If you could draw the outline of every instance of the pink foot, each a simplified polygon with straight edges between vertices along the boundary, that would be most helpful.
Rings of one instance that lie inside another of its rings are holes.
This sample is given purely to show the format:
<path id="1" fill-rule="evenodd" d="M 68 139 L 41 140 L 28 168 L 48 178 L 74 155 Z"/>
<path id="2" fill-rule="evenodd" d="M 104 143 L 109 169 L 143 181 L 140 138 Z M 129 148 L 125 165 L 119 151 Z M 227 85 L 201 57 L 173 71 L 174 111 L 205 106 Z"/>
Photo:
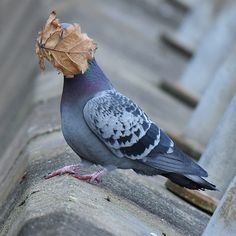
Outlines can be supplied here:
<path id="1" fill-rule="evenodd" d="M 52 172 L 45 176 L 45 179 L 48 179 L 58 175 L 67 174 L 75 174 L 75 171 L 79 169 L 81 167 L 78 165 L 69 165 Z"/>
<path id="2" fill-rule="evenodd" d="M 101 181 L 102 176 L 107 172 L 106 169 L 102 169 L 102 170 L 97 171 L 89 175 L 81 175 L 77 173 L 72 174 L 72 176 L 78 179 L 87 181 L 91 183 L 96 182 L 96 183 L 100 183 Z"/>

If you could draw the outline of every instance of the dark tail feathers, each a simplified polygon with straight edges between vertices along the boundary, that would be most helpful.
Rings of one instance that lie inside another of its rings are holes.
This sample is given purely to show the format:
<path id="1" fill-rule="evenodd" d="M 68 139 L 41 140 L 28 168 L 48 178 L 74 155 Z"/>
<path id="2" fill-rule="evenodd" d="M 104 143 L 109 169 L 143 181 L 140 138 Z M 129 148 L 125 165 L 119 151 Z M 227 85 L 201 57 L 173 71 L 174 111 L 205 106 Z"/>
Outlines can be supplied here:
<path id="1" fill-rule="evenodd" d="M 211 184 L 201 177 L 192 175 L 181 175 L 173 173 L 167 173 L 169 174 L 165 174 L 165 177 L 169 178 L 171 181 L 183 187 L 184 187 L 195 190 L 206 190 L 204 189 L 213 190 L 217 190 L 215 185 Z"/>
<path id="2" fill-rule="evenodd" d="M 184 153 L 178 148 L 176 146 L 173 153 L 159 153 L 155 155 L 157 156 L 147 158 L 145 161 L 145 164 L 150 166 L 161 171 L 170 173 L 174 173 L 182 175 L 192 175 L 206 177 L 208 176 L 207 172 Z"/>

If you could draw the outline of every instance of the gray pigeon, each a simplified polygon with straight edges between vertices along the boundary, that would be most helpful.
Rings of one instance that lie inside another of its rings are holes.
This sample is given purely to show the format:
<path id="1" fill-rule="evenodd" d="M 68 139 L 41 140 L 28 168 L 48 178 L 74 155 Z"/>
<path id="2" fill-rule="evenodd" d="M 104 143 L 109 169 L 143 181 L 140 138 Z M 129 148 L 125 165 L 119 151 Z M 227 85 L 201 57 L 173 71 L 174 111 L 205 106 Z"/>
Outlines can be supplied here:
<path id="1" fill-rule="evenodd" d="M 89 63 L 89 69 L 83 74 L 76 74 L 73 79 L 64 78 L 64 85 L 61 103 L 61 119 L 62 131 L 66 141 L 69 145 L 81 158 L 93 163 L 103 166 L 103 169 L 96 172 L 90 175 L 82 175 L 78 173 L 79 165 L 71 165 L 52 172 L 45 177 L 48 178 L 66 173 L 70 174 L 78 179 L 99 182 L 103 174 L 110 170 L 118 168 L 125 169 L 132 169 L 139 174 L 152 176 L 157 175 L 165 176 L 175 183 L 190 189 L 203 189 L 216 190 L 215 186 L 202 178 L 208 176 L 207 172 L 194 162 L 176 146 L 166 133 L 162 130 L 145 114 L 143 110 L 127 97 L 115 90 L 111 83 L 97 64 L 94 58 Z"/>

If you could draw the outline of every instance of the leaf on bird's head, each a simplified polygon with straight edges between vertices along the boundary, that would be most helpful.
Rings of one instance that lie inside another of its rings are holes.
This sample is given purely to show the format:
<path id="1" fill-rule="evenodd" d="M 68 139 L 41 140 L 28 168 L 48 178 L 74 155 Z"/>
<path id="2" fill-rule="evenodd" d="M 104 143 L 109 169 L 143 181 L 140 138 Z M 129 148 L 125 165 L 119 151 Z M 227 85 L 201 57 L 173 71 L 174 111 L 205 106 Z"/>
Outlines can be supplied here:
<path id="1" fill-rule="evenodd" d="M 39 59 L 39 64 L 41 69 L 45 71 L 45 67 L 44 60 L 45 58 L 57 69 L 62 72 L 64 76 L 69 77 L 74 77 L 74 75 L 79 73 L 83 73 L 87 70 L 89 65 L 87 60 L 91 60 L 94 56 L 95 51 L 97 47 L 96 43 L 84 33 L 81 33 L 81 30 L 79 24 L 60 24 L 55 12 L 53 11 L 50 15 L 42 31 L 38 35 L 36 46 L 36 53 Z"/>

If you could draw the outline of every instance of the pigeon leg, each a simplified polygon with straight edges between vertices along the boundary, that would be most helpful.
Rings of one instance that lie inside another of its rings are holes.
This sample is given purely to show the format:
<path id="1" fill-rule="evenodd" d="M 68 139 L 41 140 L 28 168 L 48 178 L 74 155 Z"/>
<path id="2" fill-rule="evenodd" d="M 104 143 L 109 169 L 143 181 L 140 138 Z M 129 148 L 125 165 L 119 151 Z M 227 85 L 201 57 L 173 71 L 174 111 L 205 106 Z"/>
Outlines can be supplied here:
<path id="1" fill-rule="evenodd" d="M 48 179 L 58 175 L 69 174 L 75 174 L 75 171 L 79 169 L 80 169 L 80 165 L 69 165 L 52 172 L 45 176 L 45 179 Z"/>
<path id="2" fill-rule="evenodd" d="M 93 182 L 100 183 L 101 181 L 102 176 L 108 171 L 106 169 L 102 169 L 100 170 L 88 175 L 81 175 L 77 173 L 72 174 L 72 176 L 76 178 L 82 180 L 86 180 L 84 181 L 88 180 L 91 184 Z"/>

